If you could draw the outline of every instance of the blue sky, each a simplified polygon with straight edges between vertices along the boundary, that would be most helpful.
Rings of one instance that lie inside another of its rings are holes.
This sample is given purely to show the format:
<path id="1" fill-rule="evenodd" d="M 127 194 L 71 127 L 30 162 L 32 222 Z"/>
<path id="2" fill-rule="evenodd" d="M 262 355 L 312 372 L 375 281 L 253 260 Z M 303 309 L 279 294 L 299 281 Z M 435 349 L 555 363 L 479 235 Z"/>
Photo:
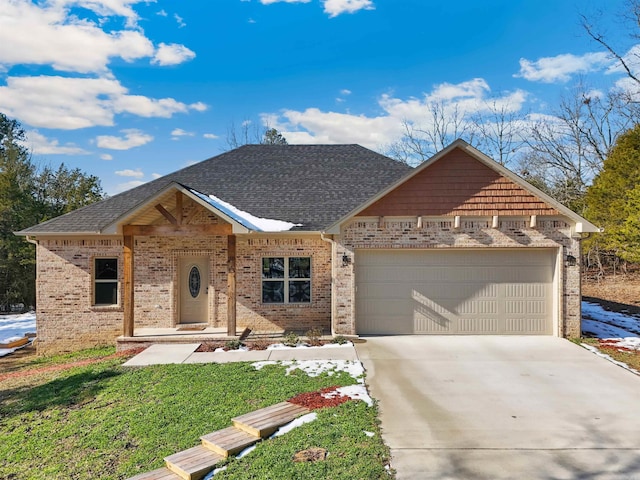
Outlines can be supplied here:
<path id="1" fill-rule="evenodd" d="M 419 121 L 429 100 L 462 105 L 466 111 L 482 111 L 483 105 L 498 100 L 527 115 L 547 115 L 580 78 L 599 92 L 624 84 L 624 76 L 597 44 L 587 37 L 580 25 L 580 14 L 589 15 L 625 53 L 634 46 L 618 19 L 625 0 L 566 1 L 562 0 L 462 0 L 445 2 L 426 0 L 225 0 L 205 1 L 69 0 L 0 0 L 0 112 L 20 121 L 27 132 L 34 161 L 55 166 L 62 162 L 99 177 L 107 193 L 113 194 L 227 150 L 227 129 L 251 121 L 250 128 L 268 125 L 279 129 L 291 143 L 358 143 L 381 152 L 402 134 L 402 121 Z"/>

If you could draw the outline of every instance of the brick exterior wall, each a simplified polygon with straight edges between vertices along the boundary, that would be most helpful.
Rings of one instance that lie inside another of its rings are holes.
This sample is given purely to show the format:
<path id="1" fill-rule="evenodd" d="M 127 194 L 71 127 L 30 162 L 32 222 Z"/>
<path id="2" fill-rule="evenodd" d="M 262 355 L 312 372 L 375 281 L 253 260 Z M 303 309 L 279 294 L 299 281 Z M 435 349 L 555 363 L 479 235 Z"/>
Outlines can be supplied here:
<path id="1" fill-rule="evenodd" d="M 123 276 L 123 244 L 120 238 L 113 237 L 108 239 L 40 239 L 37 249 L 37 322 L 38 352 L 44 354 L 71 351 L 98 345 L 112 345 L 123 330 L 122 286 Z M 329 332 L 331 324 L 331 246 L 317 237 L 262 237 L 251 235 L 237 238 L 236 256 L 237 326 L 239 330 L 249 327 L 256 332 L 282 332 L 292 330 L 304 332 L 315 326 Z M 186 256 L 208 256 L 210 260 L 209 271 L 209 325 L 223 328 L 227 322 L 227 240 L 225 236 L 175 237 L 165 236 L 141 236 L 134 239 L 134 307 L 135 327 L 172 328 L 178 323 L 178 274 L 179 258 Z M 263 304 L 261 297 L 261 261 L 264 256 L 310 256 L 312 264 L 312 300 L 310 304 Z M 93 306 L 93 261 L 95 257 L 118 257 L 118 306 Z"/>
<path id="2" fill-rule="evenodd" d="M 355 291 L 356 281 L 354 273 L 357 260 L 356 249 L 423 249 L 452 248 L 464 249 L 489 248 L 550 248 L 559 249 L 564 260 L 567 254 L 580 259 L 580 242 L 571 236 L 571 226 L 563 220 L 548 218 L 538 218 L 536 228 L 530 228 L 530 219 L 516 218 L 501 218 L 497 229 L 491 228 L 492 218 L 462 219 L 460 228 L 455 229 L 451 218 L 433 219 L 423 219 L 419 228 L 417 218 L 385 218 L 381 224 L 379 218 L 357 217 L 345 225 L 335 238 L 336 246 L 334 262 L 336 262 L 335 283 L 336 301 L 333 322 L 334 332 L 338 334 L 352 335 L 357 333 L 355 310 Z M 568 267 L 563 260 L 560 265 L 559 291 L 559 327 L 556 335 L 567 337 L 578 337 L 580 333 L 580 266 Z M 342 266 L 342 257 L 346 254 L 352 262 L 346 266 Z"/>

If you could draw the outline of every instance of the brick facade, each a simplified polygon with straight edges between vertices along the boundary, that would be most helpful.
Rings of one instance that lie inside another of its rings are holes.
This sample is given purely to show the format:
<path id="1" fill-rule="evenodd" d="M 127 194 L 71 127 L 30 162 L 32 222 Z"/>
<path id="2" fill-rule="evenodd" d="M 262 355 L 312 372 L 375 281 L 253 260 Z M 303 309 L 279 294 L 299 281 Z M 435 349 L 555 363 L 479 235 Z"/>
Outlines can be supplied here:
<path id="1" fill-rule="evenodd" d="M 568 254 L 580 259 L 580 241 L 572 236 L 571 225 L 560 219 L 538 219 L 535 228 L 530 227 L 530 219 L 502 217 L 497 228 L 491 228 L 492 218 L 462 219 L 459 229 L 455 229 L 452 218 L 422 219 L 419 227 L 417 218 L 384 218 L 381 223 L 378 217 L 356 217 L 343 227 L 340 235 L 335 237 L 336 247 L 334 260 L 336 267 L 334 290 L 336 294 L 336 301 L 333 322 L 335 334 L 356 334 L 355 295 L 356 280 L 354 273 L 357 260 L 356 249 L 427 249 L 450 248 L 465 249 L 488 248 L 512 248 L 516 249 L 537 248 L 557 248 L 563 260 Z M 562 259 L 560 269 L 559 290 L 559 328 L 556 335 L 577 338 L 580 334 L 580 266 L 568 267 Z M 344 267 L 342 260 L 344 254 L 351 261 Z"/>
<path id="2" fill-rule="evenodd" d="M 38 352 L 45 354 L 76 350 L 98 345 L 112 345 L 123 330 L 122 288 L 123 272 L 123 247 L 121 238 L 106 239 L 40 239 L 37 250 L 37 320 Z M 307 331 L 315 326 L 329 332 L 331 320 L 331 246 L 317 236 L 297 237 L 262 237 L 251 235 L 237 238 L 237 329 L 248 327 L 257 332 Z M 227 245 L 225 236 L 176 237 L 164 236 L 141 236 L 135 238 L 134 253 L 135 276 L 134 313 L 136 328 L 172 328 L 178 323 L 178 267 L 180 258 L 186 256 L 209 256 L 209 326 L 226 327 L 227 303 Z M 310 304 L 263 304 L 261 297 L 261 259 L 267 256 L 310 256 L 312 264 L 312 299 Z M 93 306 L 93 260 L 97 257 L 118 257 L 118 306 Z"/>

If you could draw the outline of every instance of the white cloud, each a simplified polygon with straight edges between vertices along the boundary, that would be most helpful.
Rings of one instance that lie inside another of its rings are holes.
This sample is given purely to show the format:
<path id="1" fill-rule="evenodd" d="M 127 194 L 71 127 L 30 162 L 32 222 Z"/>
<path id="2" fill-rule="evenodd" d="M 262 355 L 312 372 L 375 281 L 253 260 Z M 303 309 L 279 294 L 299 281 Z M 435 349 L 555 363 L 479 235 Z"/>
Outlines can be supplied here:
<path id="1" fill-rule="evenodd" d="M 125 177 L 142 178 L 144 177 L 144 174 L 139 168 L 135 170 L 129 169 L 127 169 L 113 172 L 117 175 Z"/>
<path id="2" fill-rule="evenodd" d="M 120 193 L 138 186 L 142 185 L 147 182 L 139 180 L 138 180 L 134 180 L 132 181 L 120 184 L 117 185 L 116 190 L 114 193 Z"/>
<path id="3" fill-rule="evenodd" d="M 193 132 L 189 132 L 184 130 L 180 128 L 175 128 L 171 133 L 172 136 L 177 136 L 175 137 L 184 136 L 193 136 L 196 134 Z"/>
<path id="4" fill-rule="evenodd" d="M 375 9 L 373 2 L 370 0 L 323 0 L 324 6 L 324 12 L 328 14 L 332 18 L 344 13 L 354 13 L 360 10 L 371 10 Z"/>
<path id="5" fill-rule="evenodd" d="M 177 44 L 170 44 L 160 43 L 158 48 L 151 62 L 152 64 L 156 64 L 161 66 L 176 65 L 192 59 L 196 56 L 194 52 L 183 45 Z"/>
<path id="6" fill-rule="evenodd" d="M 102 18 L 116 16 L 125 18 L 129 27 L 133 27 L 137 20 L 137 15 L 130 6 L 143 0 L 61 0 L 39 3 L 35 3 L 29 0 L 0 1 L 0 65 L 9 66 L 18 64 L 49 65 L 58 70 L 85 73 L 106 71 L 111 58 L 117 57 L 129 62 L 153 55 L 154 50 L 152 42 L 138 29 L 132 28 L 106 32 L 96 22 L 70 14 L 69 9 L 73 6 L 80 6 L 89 9 Z"/>
<path id="7" fill-rule="evenodd" d="M 168 16 L 167 12 L 163 9 L 162 9 L 156 13 L 158 15 L 163 17 L 167 17 Z"/>
<path id="8" fill-rule="evenodd" d="M 198 102 L 188 105 L 188 108 L 191 109 L 201 112 L 206 111 L 208 108 L 208 106 L 202 102 Z"/>
<path id="9" fill-rule="evenodd" d="M 530 81 L 538 81 L 546 83 L 561 82 L 568 82 L 574 74 L 582 74 L 601 70 L 611 66 L 612 62 L 610 57 L 607 53 L 601 52 L 591 52 L 580 56 L 569 54 L 563 54 L 553 57 L 544 57 L 535 61 L 531 61 L 524 58 L 520 59 L 520 69 L 519 73 L 513 76 L 520 77 Z"/>
<path id="10" fill-rule="evenodd" d="M 151 176 L 153 179 L 162 178 L 160 177 L 164 176 L 158 173 L 152 173 Z"/>
<path id="11" fill-rule="evenodd" d="M 183 18 L 178 15 L 179 14 L 174 14 L 174 18 L 176 21 L 180 29 L 186 26 L 186 24 L 183 19 Z"/>
<path id="12" fill-rule="evenodd" d="M 0 111 L 27 124 L 38 127 L 65 129 L 76 129 L 94 126 L 113 126 L 115 114 L 127 113 L 147 118 L 154 117 L 168 118 L 177 113 L 186 113 L 190 110 L 203 111 L 208 107 L 200 102 L 188 105 L 171 98 L 154 99 L 139 95 L 129 95 L 127 89 L 117 80 L 109 78 L 71 78 L 55 76 L 40 76 L 36 77 L 8 77 L 6 86 L 0 86 Z"/>
<path id="13" fill-rule="evenodd" d="M 182 129 L 178 128 L 176 128 L 171 132 L 172 140 L 179 140 L 181 136 L 182 137 L 188 136 L 191 137 L 195 136 L 195 133 L 193 132 L 186 131 Z"/>
<path id="14" fill-rule="evenodd" d="M 203 134 L 203 137 L 207 139 L 215 139 L 219 138 L 219 136 L 212 133 L 207 133 Z"/>
<path id="15" fill-rule="evenodd" d="M 147 144 L 153 140 L 153 136 L 144 133 L 136 129 L 127 129 L 120 132 L 124 134 L 124 137 L 108 136 L 100 136 L 96 137 L 97 147 L 115 150 L 126 150 Z"/>
<path id="16" fill-rule="evenodd" d="M 263 124 L 267 118 L 270 125 L 279 130 L 291 144 L 326 143 L 357 143 L 369 148 L 375 149 L 389 144 L 401 137 L 404 132 L 403 122 L 428 130 L 434 122 L 433 113 L 434 105 L 446 115 L 456 114 L 468 117 L 473 114 L 487 111 L 494 106 L 515 112 L 521 110 L 526 99 L 526 92 L 520 90 L 505 93 L 496 97 L 490 97 L 490 88 L 484 79 L 473 79 L 459 84 L 444 83 L 433 87 L 431 92 L 424 94 L 422 98 L 397 98 L 389 94 L 382 95 L 377 101 L 382 113 L 376 116 L 369 116 L 320 110 L 316 108 L 308 108 L 303 111 L 285 110 L 277 114 L 262 114 Z"/>
<path id="17" fill-rule="evenodd" d="M 347 89 L 342 89 L 341 91 L 340 89 L 340 94 L 344 96 L 350 95 L 352 93 L 351 90 Z"/>
<path id="18" fill-rule="evenodd" d="M 89 152 L 72 143 L 67 143 L 61 146 L 57 139 L 50 139 L 41 134 L 36 130 L 33 130 L 26 132 L 27 140 L 24 145 L 34 154 L 51 155 L 55 154 L 72 155 L 80 155 L 89 153 Z"/>
<path id="19" fill-rule="evenodd" d="M 107 161 L 109 161 L 113 160 L 113 156 L 105 153 L 100 155 L 100 159 Z"/>

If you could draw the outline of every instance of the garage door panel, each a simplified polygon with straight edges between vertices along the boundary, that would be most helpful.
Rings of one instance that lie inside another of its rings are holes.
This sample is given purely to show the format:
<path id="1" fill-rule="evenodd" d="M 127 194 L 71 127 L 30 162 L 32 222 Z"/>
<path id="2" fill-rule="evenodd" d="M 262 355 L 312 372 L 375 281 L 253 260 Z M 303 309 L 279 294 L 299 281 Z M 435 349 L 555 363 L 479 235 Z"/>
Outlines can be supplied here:
<path id="1" fill-rule="evenodd" d="M 415 333 L 438 334 L 552 334 L 553 279 L 555 267 L 556 251 L 552 249 L 520 250 L 515 252 L 504 250 L 467 251 L 463 250 L 427 251 L 406 250 L 402 251 L 356 251 L 356 320 L 358 333 L 410 334 Z"/>

